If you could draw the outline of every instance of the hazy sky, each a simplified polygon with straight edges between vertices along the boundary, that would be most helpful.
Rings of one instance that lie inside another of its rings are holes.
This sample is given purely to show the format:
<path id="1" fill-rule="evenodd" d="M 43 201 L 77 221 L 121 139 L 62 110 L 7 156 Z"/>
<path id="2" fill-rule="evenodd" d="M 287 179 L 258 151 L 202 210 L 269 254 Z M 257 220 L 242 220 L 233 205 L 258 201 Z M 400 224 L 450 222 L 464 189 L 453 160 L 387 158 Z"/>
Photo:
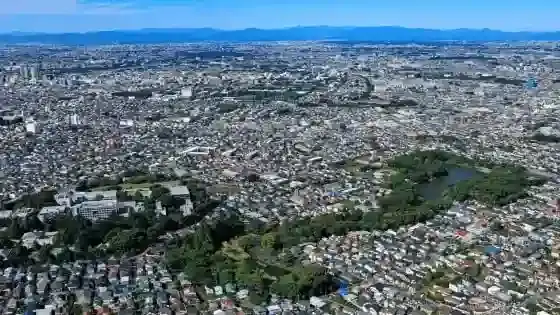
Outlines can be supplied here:
<path id="1" fill-rule="evenodd" d="M 227 29 L 236 29 L 253 27 L 262 28 L 277 28 L 302 25 L 361 26 L 397 26 L 435 28 L 488 28 L 506 30 L 560 30 L 560 1 L 545 0 L 355 0 L 0 0 L 0 33 L 17 31 L 28 32 L 80 32 L 98 30 L 189 27 L 209 27 Z"/>

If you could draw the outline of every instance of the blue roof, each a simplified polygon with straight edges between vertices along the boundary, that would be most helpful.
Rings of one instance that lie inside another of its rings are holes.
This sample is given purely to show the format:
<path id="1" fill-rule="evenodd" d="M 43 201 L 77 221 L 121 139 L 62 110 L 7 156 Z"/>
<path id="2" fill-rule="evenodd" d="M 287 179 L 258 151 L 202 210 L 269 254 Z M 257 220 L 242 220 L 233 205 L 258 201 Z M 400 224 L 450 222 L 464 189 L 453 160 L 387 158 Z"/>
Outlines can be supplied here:
<path id="1" fill-rule="evenodd" d="M 525 86 L 528 88 L 535 88 L 539 85 L 538 84 L 537 80 L 533 78 L 530 78 L 526 81 Z"/>
<path id="2" fill-rule="evenodd" d="M 488 254 L 496 254 L 500 252 L 502 250 L 498 247 L 494 246 L 488 246 L 486 247 L 485 248 L 485 253 Z"/>

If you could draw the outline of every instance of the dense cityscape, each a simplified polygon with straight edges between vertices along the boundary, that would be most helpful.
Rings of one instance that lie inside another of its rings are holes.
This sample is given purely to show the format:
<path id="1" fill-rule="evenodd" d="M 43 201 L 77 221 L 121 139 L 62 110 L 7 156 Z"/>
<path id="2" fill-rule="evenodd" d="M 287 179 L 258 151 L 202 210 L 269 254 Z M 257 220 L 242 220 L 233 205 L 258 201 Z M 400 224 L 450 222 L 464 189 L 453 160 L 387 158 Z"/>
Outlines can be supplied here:
<path id="1" fill-rule="evenodd" d="M 0 310 L 1 314 L 362 314 L 387 315 L 478 314 L 534 315 L 560 314 L 560 47 L 558 42 L 385 44 L 362 42 L 287 42 L 205 43 L 85 46 L 39 45 L 0 45 Z"/>

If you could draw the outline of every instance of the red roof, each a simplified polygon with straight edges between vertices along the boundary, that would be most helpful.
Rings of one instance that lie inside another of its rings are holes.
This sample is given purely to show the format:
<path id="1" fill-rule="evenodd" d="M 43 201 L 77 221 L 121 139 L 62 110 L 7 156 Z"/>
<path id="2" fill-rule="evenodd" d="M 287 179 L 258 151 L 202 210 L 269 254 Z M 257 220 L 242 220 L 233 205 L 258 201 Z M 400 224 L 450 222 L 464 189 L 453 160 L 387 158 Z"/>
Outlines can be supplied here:
<path id="1" fill-rule="evenodd" d="M 465 237 L 468 233 L 467 231 L 463 230 L 457 230 L 455 234 L 457 236 L 461 237 Z"/>

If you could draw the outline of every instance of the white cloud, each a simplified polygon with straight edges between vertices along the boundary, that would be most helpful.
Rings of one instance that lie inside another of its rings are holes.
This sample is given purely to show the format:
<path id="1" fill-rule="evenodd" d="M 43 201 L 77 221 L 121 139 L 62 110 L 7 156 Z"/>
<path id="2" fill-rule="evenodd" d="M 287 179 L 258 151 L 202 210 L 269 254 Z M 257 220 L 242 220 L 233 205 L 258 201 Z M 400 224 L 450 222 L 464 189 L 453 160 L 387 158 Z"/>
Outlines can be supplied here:
<path id="1" fill-rule="evenodd" d="M 137 8 L 133 7 L 133 3 L 91 3 L 87 4 L 78 4 L 77 9 L 78 13 L 82 14 L 101 15 L 126 14 L 136 13 L 142 11 Z"/>

